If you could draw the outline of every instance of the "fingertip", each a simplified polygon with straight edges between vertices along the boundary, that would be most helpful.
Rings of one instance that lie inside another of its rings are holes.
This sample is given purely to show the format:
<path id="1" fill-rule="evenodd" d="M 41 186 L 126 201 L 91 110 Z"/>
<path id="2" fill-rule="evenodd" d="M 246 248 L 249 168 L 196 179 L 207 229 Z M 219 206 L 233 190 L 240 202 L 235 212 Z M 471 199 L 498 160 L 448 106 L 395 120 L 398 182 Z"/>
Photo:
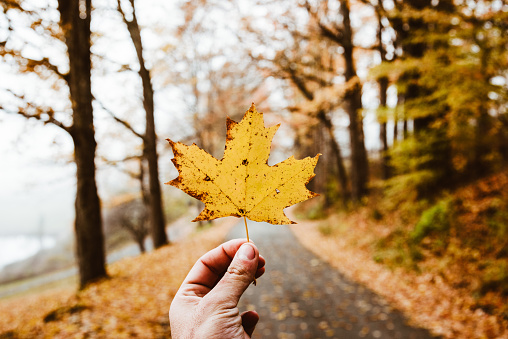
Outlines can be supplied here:
<path id="1" fill-rule="evenodd" d="M 249 260 L 254 260 L 258 254 L 258 251 L 256 247 L 251 243 L 246 243 L 242 244 L 237 253 L 238 258 L 243 259 L 241 260 L 246 260 L 251 261 Z"/>
<path id="2" fill-rule="evenodd" d="M 242 321 L 242 325 L 245 331 L 248 335 L 250 337 L 251 337 L 256 326 L 259 320 L 259 316 L 257 312 L 255 311 L 247 311 L 241 314 Z"/>
<path id="3" fill-rule="evenodd" d="M 265 272 L 265 267 L 261 267 L 263 268 L 259 268 L 256 272 L 255 277 L 256 279 L 262 276 Z"/>
<path id="4" fill-rule="evenodd" d="M 266 263 L 266 262 L 265 258 L 261 255 L 259 255 L 258 266 L 258 268 L 264 267 Z"/>

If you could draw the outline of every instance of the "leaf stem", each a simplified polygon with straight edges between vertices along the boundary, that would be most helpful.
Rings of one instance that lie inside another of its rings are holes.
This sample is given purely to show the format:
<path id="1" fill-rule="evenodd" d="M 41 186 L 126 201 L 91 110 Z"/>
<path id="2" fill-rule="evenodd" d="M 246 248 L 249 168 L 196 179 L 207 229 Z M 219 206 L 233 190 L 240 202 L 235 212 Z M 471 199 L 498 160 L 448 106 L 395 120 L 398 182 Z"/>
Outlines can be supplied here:
<path id="1" fill-rule="evenodd" d="M 247 238 L 247 242 L 250 242 L 248 228 L 246 218 L 247 217 L 243 216 L 245 225 L 246 232 Z M 253 282 L 254 286 L 258 285 L 257 284 L 257 280 L 255 278 Z"/>
<path id="2" fill-rule="evenodd" d="M 247 217 L 243 216 L 245 225 L 246 232 L 247 238 L 247 242 L 250 242 L 249 238 L 249 234 L 248 229 L 246 218 Z"/>

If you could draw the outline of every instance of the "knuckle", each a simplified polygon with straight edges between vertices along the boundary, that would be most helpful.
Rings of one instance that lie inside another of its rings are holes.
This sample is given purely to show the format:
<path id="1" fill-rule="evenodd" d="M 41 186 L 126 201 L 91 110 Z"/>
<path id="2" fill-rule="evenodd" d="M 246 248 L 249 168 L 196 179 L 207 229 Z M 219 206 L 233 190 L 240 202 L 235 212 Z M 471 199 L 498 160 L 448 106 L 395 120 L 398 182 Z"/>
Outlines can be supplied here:
<path id="1" fill-rule="evenodd" d="M 228 269 L 227 272 L 228 274 L 233 276 L 244 277 L 249 276 L 249 272 L 246 268 L 242 267 L 239 267 L 231 265 Z"/>

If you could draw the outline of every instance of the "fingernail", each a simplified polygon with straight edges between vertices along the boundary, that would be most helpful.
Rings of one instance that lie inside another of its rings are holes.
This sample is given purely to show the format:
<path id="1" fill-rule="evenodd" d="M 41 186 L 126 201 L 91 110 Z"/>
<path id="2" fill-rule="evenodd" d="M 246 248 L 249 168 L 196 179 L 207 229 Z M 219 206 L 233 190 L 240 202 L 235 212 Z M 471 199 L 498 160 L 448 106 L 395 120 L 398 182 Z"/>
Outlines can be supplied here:
<path id="1" fill-rule="evenodd" d="M 255 251 L 253 247 L 250 244 L 246 243 L 240 247 L 240 248 L 238 252 L 238 256 L 240 259 L 247 260 L 253 260 L 255 257 Z"/>

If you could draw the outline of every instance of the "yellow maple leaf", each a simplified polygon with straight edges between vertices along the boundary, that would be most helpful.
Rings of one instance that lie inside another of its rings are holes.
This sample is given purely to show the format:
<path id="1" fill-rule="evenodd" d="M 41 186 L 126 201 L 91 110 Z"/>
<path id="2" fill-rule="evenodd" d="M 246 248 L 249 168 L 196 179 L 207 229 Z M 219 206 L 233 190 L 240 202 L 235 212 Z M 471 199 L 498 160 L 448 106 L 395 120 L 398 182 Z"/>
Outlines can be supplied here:
<path id="1" fill-rule="evenodd" d="M 308 157 L 297 161 L 293 156 L 274 166 L 268 166 L 268 160 L 272 139 L 280 124 L 269 128 L 264 127 L 263 114 L 257 112 L 254 104 L 250 107 L 239 124 L 227 117 L 227 139 L 223 158 L 218 160 L 194 144 L 190 146 L 167 139 L 173 149 L 174 157 L 172 161 L 179 172 L 179 176 L 166 184 L 177 187 L 193 197 L 205 203 L 205 209 L 192 221 L 209 220 L 229 216 L 246 217 L 254 221 L 264 221 L 274 224 L 285 224 L 294 223 L 284 213 L 282 209 L 319 195 L 308 190 L 305 185 L 315 176 L 313 171 L 320 154 L 312 158 Z"/>

